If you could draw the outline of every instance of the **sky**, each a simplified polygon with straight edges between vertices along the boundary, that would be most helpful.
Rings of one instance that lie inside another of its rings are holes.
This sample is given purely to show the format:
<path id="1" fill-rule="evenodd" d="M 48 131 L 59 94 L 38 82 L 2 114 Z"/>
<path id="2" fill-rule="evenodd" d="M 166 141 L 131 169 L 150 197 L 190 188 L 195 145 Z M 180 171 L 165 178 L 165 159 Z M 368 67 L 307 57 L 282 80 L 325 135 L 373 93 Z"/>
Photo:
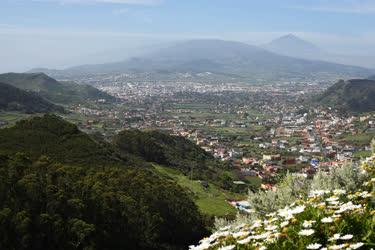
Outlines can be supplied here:
<path id="1" fill-rule="evenodd" d="M 375 0 L 0 0 L 0 68 L 0 72 L 16 71 L 21 72 L 37 67 L 62 68 L 81 64 L 100 63 L 122 60 L 134 55 L 142 54 L 169 42 L 190 39 L 213 38 L 246 42 L 255 45 L 264 44 L 280 36 L 291 33 L 309 41 L 333 53 L 363 55 L 375 55 Z"/>

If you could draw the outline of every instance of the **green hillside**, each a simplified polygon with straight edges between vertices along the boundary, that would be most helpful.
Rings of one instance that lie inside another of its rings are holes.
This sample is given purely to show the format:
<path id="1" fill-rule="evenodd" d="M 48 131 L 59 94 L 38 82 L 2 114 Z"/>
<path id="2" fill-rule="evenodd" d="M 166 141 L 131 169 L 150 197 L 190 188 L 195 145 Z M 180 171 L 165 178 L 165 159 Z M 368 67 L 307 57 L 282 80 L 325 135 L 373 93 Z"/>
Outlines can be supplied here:
<path id="1" fill-rule="evenodd" d="M 375 111 L 375 81 L 371 80 L 361 79 L 354 79 L 346 81 L 341 80 L 329 88 L 323 93 L 315 97 L 314 101 L 317 103 L 333 107 L 346 112 L 352 112 L 357 113 Z"/>
<path id="2" fill-rule="evenodd" d="M 236 193 L 240 191 L 247 192 L 247 187 L 243 185 L 244 191 L 232 182 L 238 180 L 226 165 L 216 160 L 192 142 L 184 138 L 170 135 L 156 131 L 142 131 L 134 130 L 124 131 L 114 138 L 113 143 L 104 142 L 100 137 L 92 137 L 82 132 L 74 125 L 54 115 L 45 115 L 41 117 L 36 117 L 26 120 L 19 121 L 14 127 L 0 129 L 0 155 L 14 155 L 21 152 L 32 161 L 36 161 L 46 155 L 51 163 L 59 163 L 77 166 L 101 168 L 110 166 L 143 169 L 153 174 L 170 181 L 181 187 L 195 203 L 203 214 L 210 216 L 234 216 L 236 210 L 228 204 L 227 200 L 234 200 L 243 199 L 243 194 Z M 201 181 L 208 184 L 203 185 Z"/>
<path id="3" fill-rule="evenodd" d="M 199 180 L 192 180 L 187 176 L 183 174 L 178 170 L 167 167 L 163 167 L 155 164 L 155 168 L 158 172 L 158 173 L 175 181 L 176 183 L 187 191 L 195 202 L 202 213 L 207 215 L 214 216 L 223 216 L 231 218 L 236 215 L 237 211 L 233 206 L 229 204 L 228 200 L 241 200 L 246 198 L 246 194 L 238 194 L 223 190 L 219 188 L 210 182 L 207 188 L 202 185 Z"/>
<path id="4" fill-rule="evenodd" d="M 71 82 L 60 82 L 42 73 L 8 73 L 4 74 L 0 74 L 0 82 L 6 83 L 23 90 L 32 91 L 37 93 L 41 96 L 50 101 L 55 103 L 66 104 L 79 102 L 88 100 L 92 100 L 105 99 L 108 101 L 115 101 L 115 98 L 91 86 L 87 85 L 81 85 Z"/>
<path id="5" fill-rule="evenodd" d="M 207 166 L 214 158 L 192 142 L 182 137 L 172 136 L 162 132 L 156 131 L 124 130 L 114 138 L 114 143 L 121 151 L 126 152 L 140 156 L 148 161 L 175 167 L 186 173 L 190 172 L 191 168 L 195 169 L 202 168 L 207 168 Z"/>
<path id="6" fill-rule="evenodd" d="M 12 86 L 8 84 L 2 83 L 0 81 L 0 110 L 11 111 L 18 111 L 28 113 L 38 113 L 59 112 L 63 112 L 64 110 L 62 107 L 55 105 L 48 101 L 44 99 L 35 93 L 22 90 Z"/>
<path id="7" fill-rule="evenodd" d="M 143 159 L 134 157 L 132 162 L 123 160 L 111 145 L 93 138 L 82 132 L 75 126 L 54 115 L 46 115 L 21 121 L 11 128 L 0 129 L 0 226 L 2 230 L 0 236 L 0 249 L 166 249 L 184 249 L 207 233 L 204 220 L 189 194 L 173 181 L 163 176 L 150 168 L 144 168 Z"/>
<path id="8" fill-rule="evenodd" d="M 35 117 L 31 119 L 18 122 L 14 127 L 6 128 L 0 130 L 0 153 L 7 154 L 14 154 L 18 152 L 22 152 L 29 156 L 32 160 L 36 160 L 42 155 L 50 157 L 54 162 L 67 163 L 72 163 L 82 165 L 90 164 L 103 165 L 111 164 L 121 162 L 110 148 L 100 144 L 84 133 L 78 130 L 76 126 L 65 121 L 54 115 L 46 115 L 42 117 Z"/>

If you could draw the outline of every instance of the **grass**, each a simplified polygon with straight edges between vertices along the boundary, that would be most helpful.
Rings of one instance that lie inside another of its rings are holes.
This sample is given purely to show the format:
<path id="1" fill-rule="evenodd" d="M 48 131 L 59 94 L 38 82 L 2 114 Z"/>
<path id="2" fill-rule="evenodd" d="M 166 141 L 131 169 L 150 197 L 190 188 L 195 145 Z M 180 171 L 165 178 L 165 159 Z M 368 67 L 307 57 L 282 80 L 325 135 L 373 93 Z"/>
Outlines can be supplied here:
<path id="1" fill-rule="evenodd" d="M 68 114 L 63 116 L 63 118 L 75 124 L 79 123 L 82 122 L 80 123 L 85 123 L 85 122 L 90 119 L 88 118 L 83 115 L 76 113 L 70 113 Z"/>
<path id="2" fill-rule="evenodd" d="M 201 129 L 207 132 L 214 133 L 224 136 L 250 136 L 251 134 L 251 130 L 248 128 L 240 128 L 222 127 L 217 128 L 215 127 L 202 127 Z"/>
<path id="3" fill-rule="evenodd" d="M 251 186 L 255 188 L 259 188 L 261 186 L 262 182 L 262 181 L 259 177 L 255 176 L 249 176 L 245 177 L 246 182 L 248 182 Z"/>
<path id="4" fill-rule="evenodd" d="M 341 140 L 352 144 L 359 145 L 363 146 L 366 145 L 370 144 L 371 140 L 375 137 L 375 133 L 363 133 L 365 134 L 350 135 L 346 136 Z"/>
<path id="5" fill-rule="evenodd" d="M 289 137 L 283 137 L 279 139 L 287 140 L 290 144 L 291 145 L 297 145 L 299 141 L 300 142 L 304 140 L 302 139 L 304 138 L 296 136 L 293 136 Z"/>
<path id="6" fill-rule="evenodd" d="M 239 199 L 244 199 L 243 195 L 235 194 L 225 191 L 210 183 L 208 188 L 206 190 L 197 180 L 191 180 L 186 176 L 177 170 L 166 167 L 163 167 L 158 165 L 154 165 L 155 169 L 160 173 L 171 178 L 177 182 L 181 187 L 185 189 L 192 194 L 194 200 L 200 211 L 204 214 L 214 216 L 222 216 L 235 215 L 237 210 L 226 201 L 232 199 L 234 200 Z"/>
<path id="7" fill-rule="evenodd" d="M 33 113 L 35 114 L 29 114 L 18 112 L 0 112 L 0 121 L 6 122 L 8 126 L 14 125 L 16 122 L 25 119 L 36 116 L 43 116 L 43 114 Z M 75 124 L 79 122 L 84 122 L 88 119 L 85 119 L 82 115 L 74 113 L 71 113 L 66 115 L 62 115 L 63 118 Z"/>
<path id="8" fill-rule="evenodd" d="M 372 153 L 370 152 L 372 151 L 356 151 L 358 152 L 354 152 L 353 156 L 356 158 L 363 158 L 370 157 Z"/>
<path id="9" fill-rule="evenodd" d="M 42 114 L 29 114 L 18 112 L 0 112 L 0 121 L 5 122 L 6 124 L 6 126 L 11 126 L 13 125 L 20 120 L 28 118 L 32 116 L 37 116 Z"/>

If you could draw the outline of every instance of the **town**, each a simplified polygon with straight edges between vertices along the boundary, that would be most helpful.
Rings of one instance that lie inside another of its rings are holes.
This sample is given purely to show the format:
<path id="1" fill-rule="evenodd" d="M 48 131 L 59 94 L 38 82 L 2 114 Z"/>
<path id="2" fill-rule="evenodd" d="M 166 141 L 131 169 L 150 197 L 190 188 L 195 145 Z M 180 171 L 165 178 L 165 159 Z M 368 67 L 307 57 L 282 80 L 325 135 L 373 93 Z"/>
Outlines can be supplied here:
<path id="1" fill-rule="evenodd" d="M 82 83 L 95 84 L 98 88 L 118 98 L 118 104 L 109 104 L 104 100 L 99 100 L 95 103 L 73 106 L 74 114 L 79 114 L 78 123 L 82 129 L 93 132 L 98 131 L 108 137 L 124 129 L 154 129 L 163 130 L 170 134 L 186 137 L 217 158 L 230 164 L 239 180 L 237 184 L 259 185 L 264 189 L 273 189 L 279 175 L 288 172 L 311 176 L 318 170 L 329 171 L 332 166 L 338 166 L 370 155 L 370 142 L 375 134 L 375 113 L 370 113 L 358 116 L 349 115 L 330 107 L 312 106 L 309 101 L 314 94 L 321 92 L 329 86 L 330 82 L 281 82 L 269 84 L 225 83 L 208 83 L 184 81 L 179 82 L 167 81 L 135 81 L 127 75 L 118 75 L 114 76 L 100 76 L 96 78 L 78 79 Z"/>

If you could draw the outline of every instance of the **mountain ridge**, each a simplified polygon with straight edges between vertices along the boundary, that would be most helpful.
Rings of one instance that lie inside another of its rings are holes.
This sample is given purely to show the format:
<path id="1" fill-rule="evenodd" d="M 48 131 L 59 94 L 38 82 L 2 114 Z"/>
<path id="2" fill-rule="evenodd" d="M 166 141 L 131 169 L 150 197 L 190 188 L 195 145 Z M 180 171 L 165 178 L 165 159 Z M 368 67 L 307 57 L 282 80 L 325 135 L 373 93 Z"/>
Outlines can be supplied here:
<path id="1" fill-rule="evenodd" d="M 80 85 L 73 82 L 61 82 L 54 79 L 45 74 L 46 73 L 10 73 L 0 74 L 0 81 L 13 86 L 20 89 L 37 93 L 44 98 L 51 102 L 61 104 L 66 104 L 78 102 L 88 99 L 88 100 L 105 99 L 109 101 L 115 101 L 116 98 L 91 86 L 87 85 Z"/>
<path id="2" fill-rule="evenodd" d="M 350 65 L 354 65 L 367 68 L 371 68 L 375 69 L 375 55 L 366 55 L 368 56 L 360 55 L 349 55 L 336 53 L 332 53 L 328 51 L 323 49 L 316 45 L 293 34 L 288 34 L 275 39 L 268 43 L 261 46 L 263 48 L 278 54 L 309 60 L 317 60 L 330 62 L 339 64 Z"/>
<path id="3" fill-rule="evenodd" d="M 0 82 L 0 110 L 11 111 L 19 111 L 27 113 L 39 113 L 60 112 L 60 113 L 64 112 L 64 108 L 56 105 L 48 101 L 41 97 L 37 94 L 33 92 L 27 91 L 20 89 L 8 84 Z"/>
<path id="4" fill-rule="evenodd" d="M 339 81 L 321 94 L 315 97 L 315 102 L 328 106 L 332 106 L 336 108 L 345 112 L 354 113 L 359 113 L 366 112 L 375 111 L 375 81 L 366 79 L 352 79 L 347 81 L 341 80 Z"/>
<path id="5" fill-rule="evenodd" d="M 167 72 L 208 72 L 229 74 L 254 79 L 260 78 L 269 79 L 279 79 L 299 77 L 302 78 L 324 76 L 328 74 L 335 75 L 344 75 L 348 77 L 364 77 L 372 74 L 374 71 L 365 68 L 332 63 L 322 61 L 301 59 L 277 54 L 258 47 L 239 42 L 211 39 L 203 39 L 201 40 L 195 40 L 183 41 L 144 56 L 131 59 L 115 63 L 91 65 L 85 65 L 69 68 L 63 71 L 67 74 L 79 73 L 83 74 L 90 73 L 115 73 L 138 72 L 156 72 L 160 71 Z"/>

